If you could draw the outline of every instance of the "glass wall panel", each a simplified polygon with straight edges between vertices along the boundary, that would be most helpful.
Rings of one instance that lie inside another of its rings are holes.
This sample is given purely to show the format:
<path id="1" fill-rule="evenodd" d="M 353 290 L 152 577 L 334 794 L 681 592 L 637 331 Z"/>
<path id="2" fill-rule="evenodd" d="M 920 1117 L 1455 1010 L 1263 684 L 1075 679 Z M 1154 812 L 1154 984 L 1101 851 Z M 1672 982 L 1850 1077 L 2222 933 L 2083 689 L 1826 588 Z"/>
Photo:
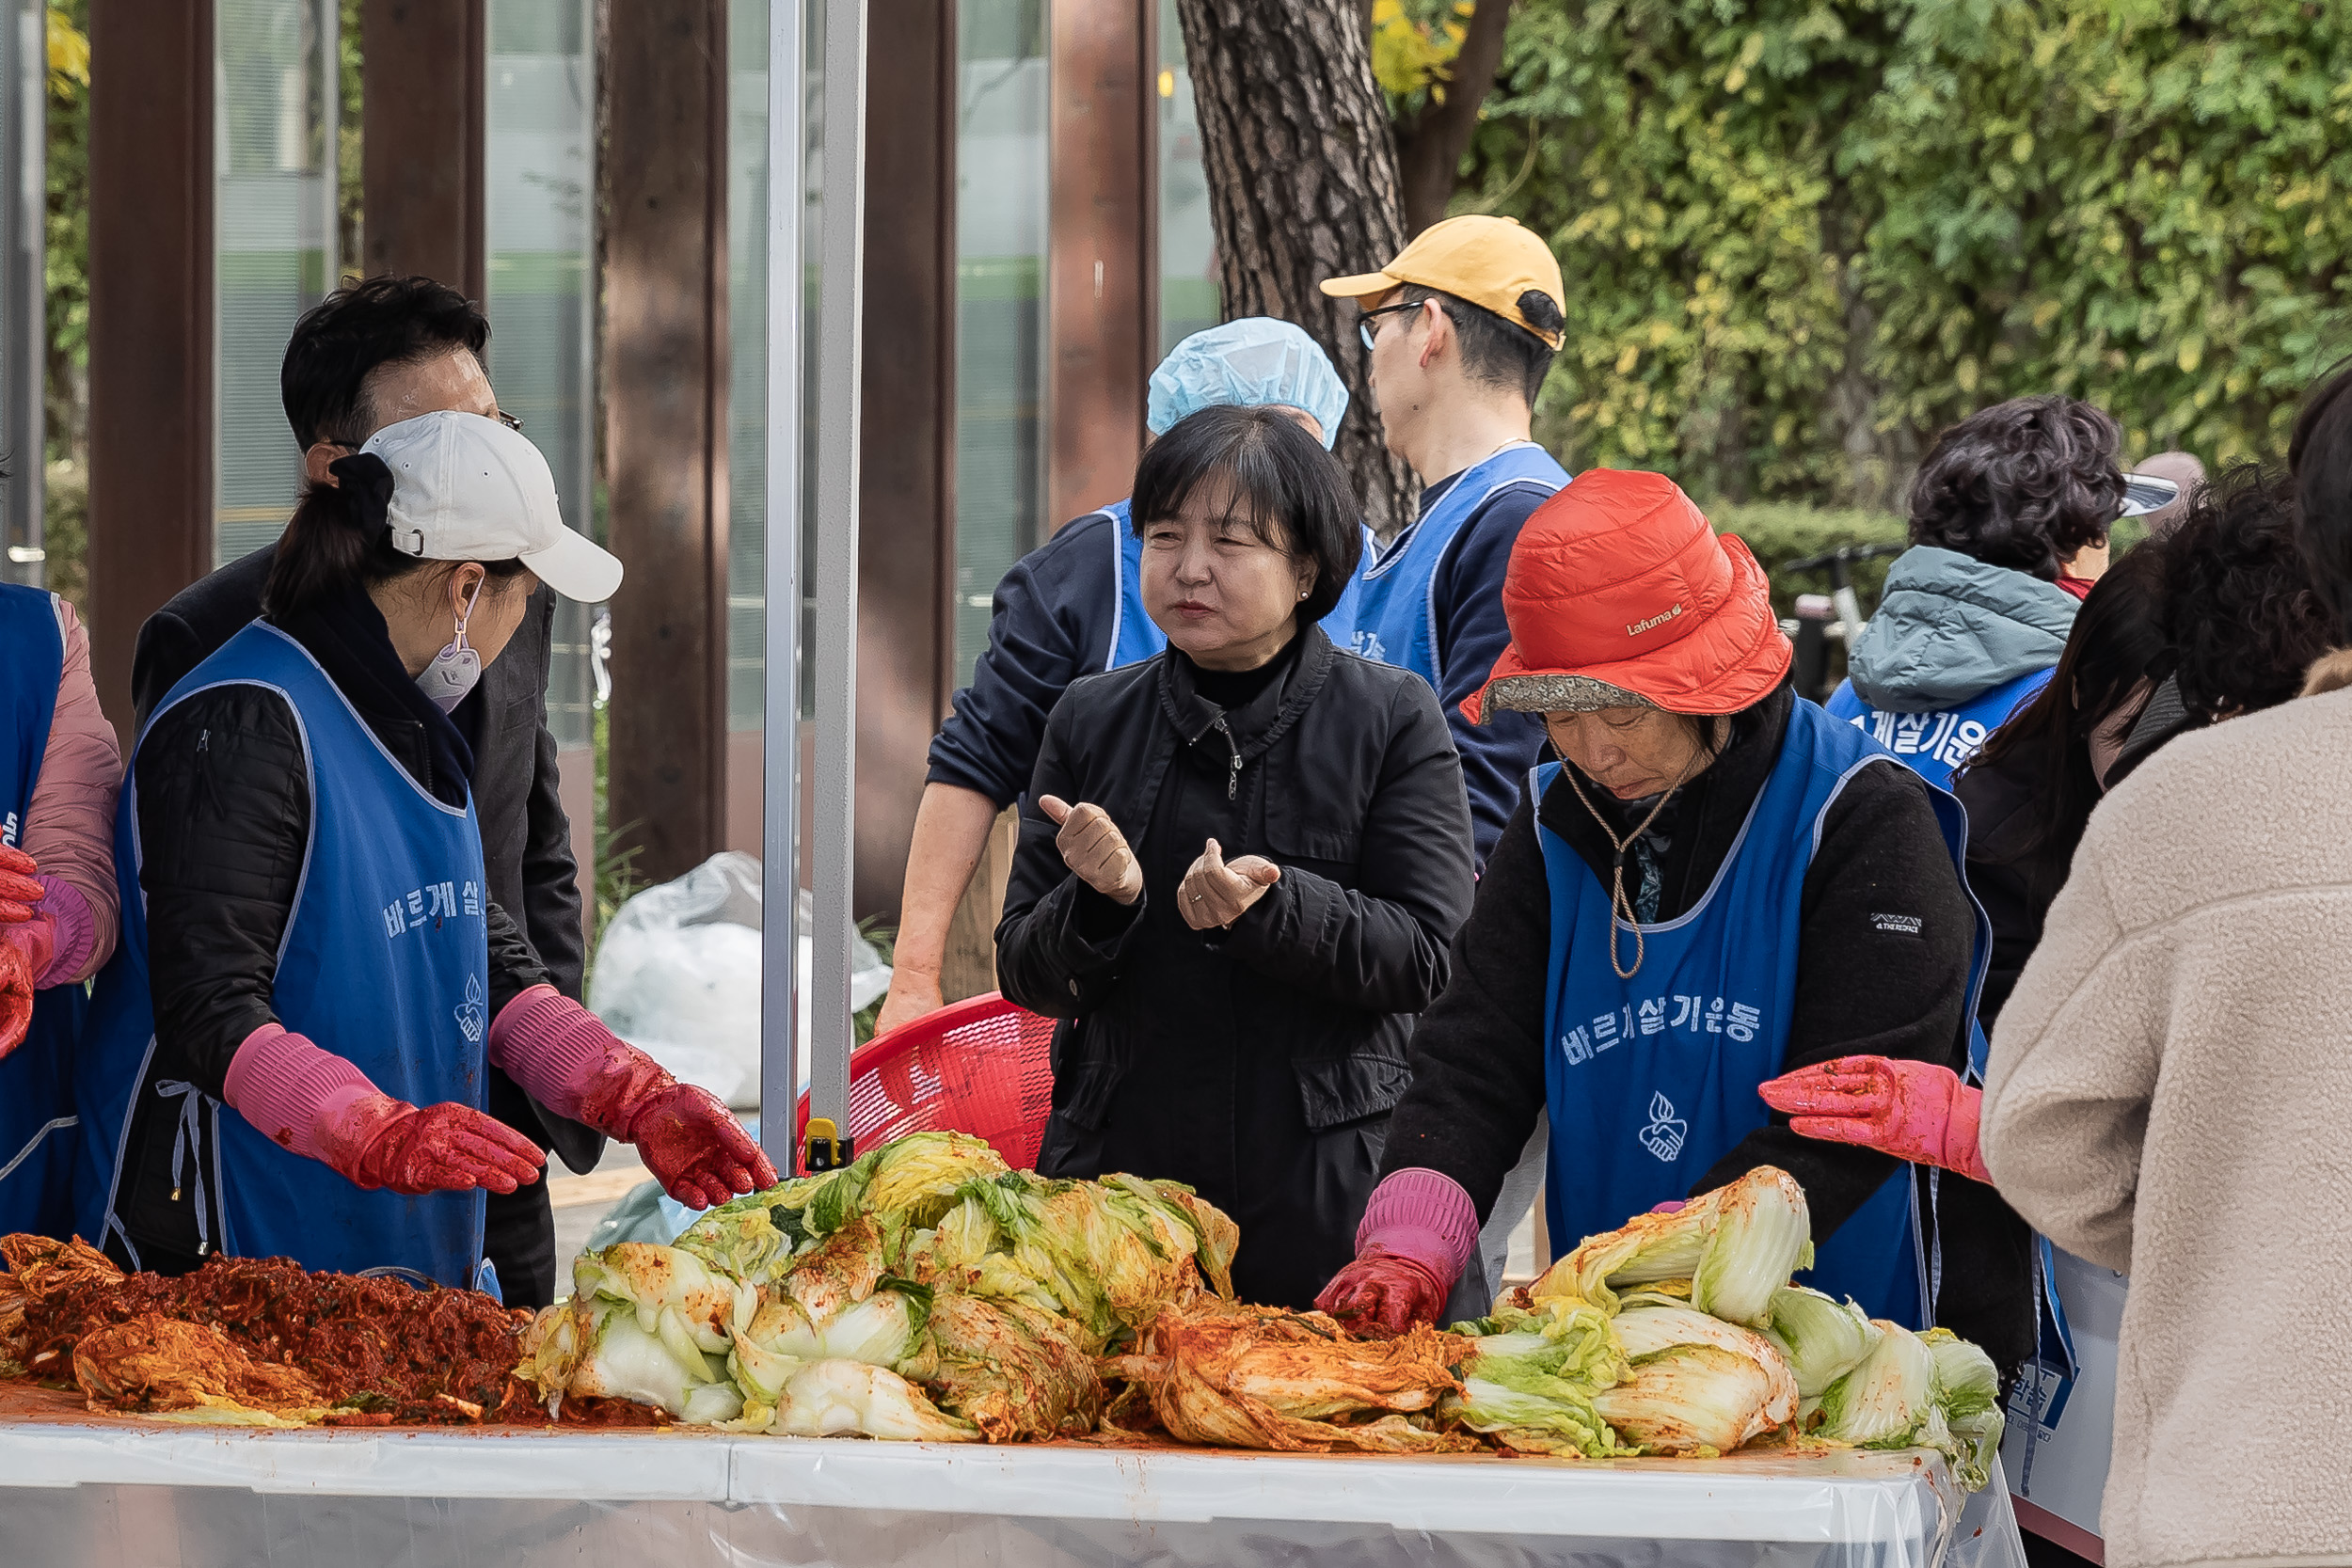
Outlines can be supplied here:
<path id="1" fill-rule="evenodd" d="M 215 0 L 216 428 L 215 564 L 224 564 L 276 540 L 298 493 L 302 458 L 285 420 L 278 385 L 284 349 L 295 320 L 323 297 L 334 272 L 336 222 L 334 181 L 336 0 Z"/>
<path id="2" fill-rule="evenodd" d="M 594 494 L 592 275 L 595 120 L 593 0 L 491 0 L 488 10 L 485 141 L 486 307 L 493 326 L 487 366 L 501 408 L 516 416 L 550 464 L 564 521 L 595 536 L 602 531 Z M 548 724 L 560 746 L 585 747 L 591 740 L 592 665 L 589 655 L 590 608 L 559 599 L 548 701 Z"/>
<path id="3" fill-rule="evenodd" d="M 1191 80 L 1186 64 L 1174 0 L 1159 0 L 1159 67 L 1157 75 L 1160 311 L 1161 354 L 1165 354 L 1184 337 L 1222 320 L 1212 222 Z"/>
<path id="4" fill-rule="evenodd" d="M 1047 62 L 1043 0 L 959 0 L 960 74 L 957 152 L 958 320 L 956 495 L 956 681 L 965 683 L 986 643 L 993 591 L 1005 571 L 1060 520 L 1042 518 L 1044 478 L 1041 411 L 1044 356 L 1043 274 L 1048 234 Z"/>

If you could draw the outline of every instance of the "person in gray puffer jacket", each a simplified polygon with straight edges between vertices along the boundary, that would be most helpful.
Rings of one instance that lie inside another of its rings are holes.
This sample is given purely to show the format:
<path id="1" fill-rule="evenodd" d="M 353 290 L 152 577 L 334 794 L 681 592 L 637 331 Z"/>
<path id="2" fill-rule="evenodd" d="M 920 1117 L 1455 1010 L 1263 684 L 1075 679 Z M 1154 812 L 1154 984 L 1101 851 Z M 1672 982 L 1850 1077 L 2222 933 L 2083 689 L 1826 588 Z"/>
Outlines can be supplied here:
<path id="1" fill-rule="evenodd" d="M 1866 730 L 1940 788 L 1999 725 L 2044 686 L 2064 647 L 2080 598 L 2060 581 L 2078 557 L 2103 552 L 2109 528 L 2126 506 L 2126 483 L 2119 464 L 2121 430 L 2106 412 L 2074 399 L 2047 396 L 2014 400 L 1978 413 L 1943 434 L 1918 471 L 1910 494 L 1910 548 L 1892 564 L 1879 610 L 1849 652 L 1849 676 L 1829 698 L 1827 711 Z"/>

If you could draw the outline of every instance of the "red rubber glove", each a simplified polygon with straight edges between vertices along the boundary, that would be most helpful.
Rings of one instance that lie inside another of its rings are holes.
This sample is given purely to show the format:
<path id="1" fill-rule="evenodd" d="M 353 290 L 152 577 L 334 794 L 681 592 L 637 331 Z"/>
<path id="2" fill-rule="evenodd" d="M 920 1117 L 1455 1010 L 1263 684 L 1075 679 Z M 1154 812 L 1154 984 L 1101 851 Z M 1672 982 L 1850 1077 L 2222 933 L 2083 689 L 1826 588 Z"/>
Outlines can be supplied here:
<path id="1" fill-rule="evenodd" d="M 23 923 L 32 919 L 35 907 L 42 901 L 46 891 L 36 878 L 38 864 L 29 855 L 14 847 L 0 846 L 0 926 Z"/>
<path id="2" fill-rule="evenodd" d="M 545 1157 L 529 1138 L 481 1112 L 453 1102 L 441 1102 L 421 1108 L 377 1093 L 356 1101 L 326 1118 L 317 1132 L 326 1163 L 364 1189 L 385 1188 L 407 1196 L 481 1188 L 507 1195 L 537 1179 Z"/>
<path id="3" fill-rule="evenodd" d="M 35 997 L 35 972 L 23 951 L 12 942 L 0 938 L 0 1057 L 4 1057 L 23 1042 L 29 1029 Z"/>
<path id="4" fill-rule="evenodd" d="M 407 1196 L 480 1187 L 508 1194 L 536 1179 L 545 1156 L 529 1138 L 482 1113 L 451 1101 L 420 1108 L 381 1092 L 355 1064 L 273 1022 L 259 1029 L 242 1042 L 227 1071 L 223 1099 L 265 1136 L 294 1154 L 320 1161 L 364 1189 L 387 1188 Z"/>
<path id="5" fill-rule="evenodd" d="M 1977 1141 L 1982 1092 L 1963 1085 L 1950 1069 L 1920 1061 L 1862 1055 L 1840 1058 L 1765 1082 L 1757 1091 L 1770 1106 L 1792 1115 L 1792 1129 L 1804 1136 L 1873 1148 L 1903 1160 L 1933 1165 L 1992 1184 Z"/>
<path id="6" fill-rule="evenodd" d="M 1317 1296 L 1315 1306 L 1356 1330 L 1401 1335 L 1417 1323 L 1434 1323 L 1444 1308 L 1451 1288 L 1426 1264 L 1413 1258 L 1375 1252 L 1360 1257 L 1341 1270 Z"/>
<path id="7" fill-rule="evenodd" d="M 501 1011 L 490 1031 L 489 1058 L 548 1107 L 635 1146 L 647 1168 L 673 1198 L 691 1208 L 707 1208 L 777 1183 L 775 1169 L 723 1103 L 707 1090 L 679 1083 L 648 1056 L 615 1037 L 580 1005 L 542 985 L 525 992 Z"/>

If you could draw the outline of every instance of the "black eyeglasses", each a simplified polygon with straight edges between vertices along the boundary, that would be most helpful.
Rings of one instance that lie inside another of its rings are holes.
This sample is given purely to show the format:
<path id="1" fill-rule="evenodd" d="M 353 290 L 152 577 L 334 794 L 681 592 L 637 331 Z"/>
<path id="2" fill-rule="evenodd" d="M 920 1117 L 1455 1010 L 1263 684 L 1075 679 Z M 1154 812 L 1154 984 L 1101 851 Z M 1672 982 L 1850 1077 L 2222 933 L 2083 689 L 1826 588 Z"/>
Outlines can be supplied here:
<path id="1" fill-rule="evenodd" d="M 1392 313 L 1417 310 L 1422 302 L 1413 301 L 1378 308 L 1365 311 L 1359 316 L 1359 334 L 1363 346 L 1368 353 L 1375 348 L 1377 331 L 1376 318 Z"/>

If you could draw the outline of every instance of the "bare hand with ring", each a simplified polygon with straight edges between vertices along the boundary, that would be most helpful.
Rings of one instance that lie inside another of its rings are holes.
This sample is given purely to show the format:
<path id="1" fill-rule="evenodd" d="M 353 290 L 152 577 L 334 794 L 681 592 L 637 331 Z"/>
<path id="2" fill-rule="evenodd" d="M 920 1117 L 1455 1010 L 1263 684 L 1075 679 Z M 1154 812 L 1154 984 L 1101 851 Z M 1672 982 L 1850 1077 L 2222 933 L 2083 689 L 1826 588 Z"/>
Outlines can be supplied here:
<path id="1" fill-rule="evenodd" d="M 1180 904 L 1185 923 L 1197 931 L 1230 926 L 1250 908 L 1281 877 L 1280 868 L 1260 855 L 1247 855 L 1226 863 L 1216 839 L 1209 838 L 1202 855 L 1194 862 L 1179 888 Z"/>
<path id="2" fill-rule="evenodd" d="M 1041 796 L 1037 803 L 1045 816 L 1059 826 L 1056 845 L 1070 870 L 1099 892 L 1122 905 L 1133 905 L 1144 891 L 1141 869 L 1125 838 L 1107 812 L 1098 805 L 1083 802 L 1073 807 L 1056 796 Z"/>

